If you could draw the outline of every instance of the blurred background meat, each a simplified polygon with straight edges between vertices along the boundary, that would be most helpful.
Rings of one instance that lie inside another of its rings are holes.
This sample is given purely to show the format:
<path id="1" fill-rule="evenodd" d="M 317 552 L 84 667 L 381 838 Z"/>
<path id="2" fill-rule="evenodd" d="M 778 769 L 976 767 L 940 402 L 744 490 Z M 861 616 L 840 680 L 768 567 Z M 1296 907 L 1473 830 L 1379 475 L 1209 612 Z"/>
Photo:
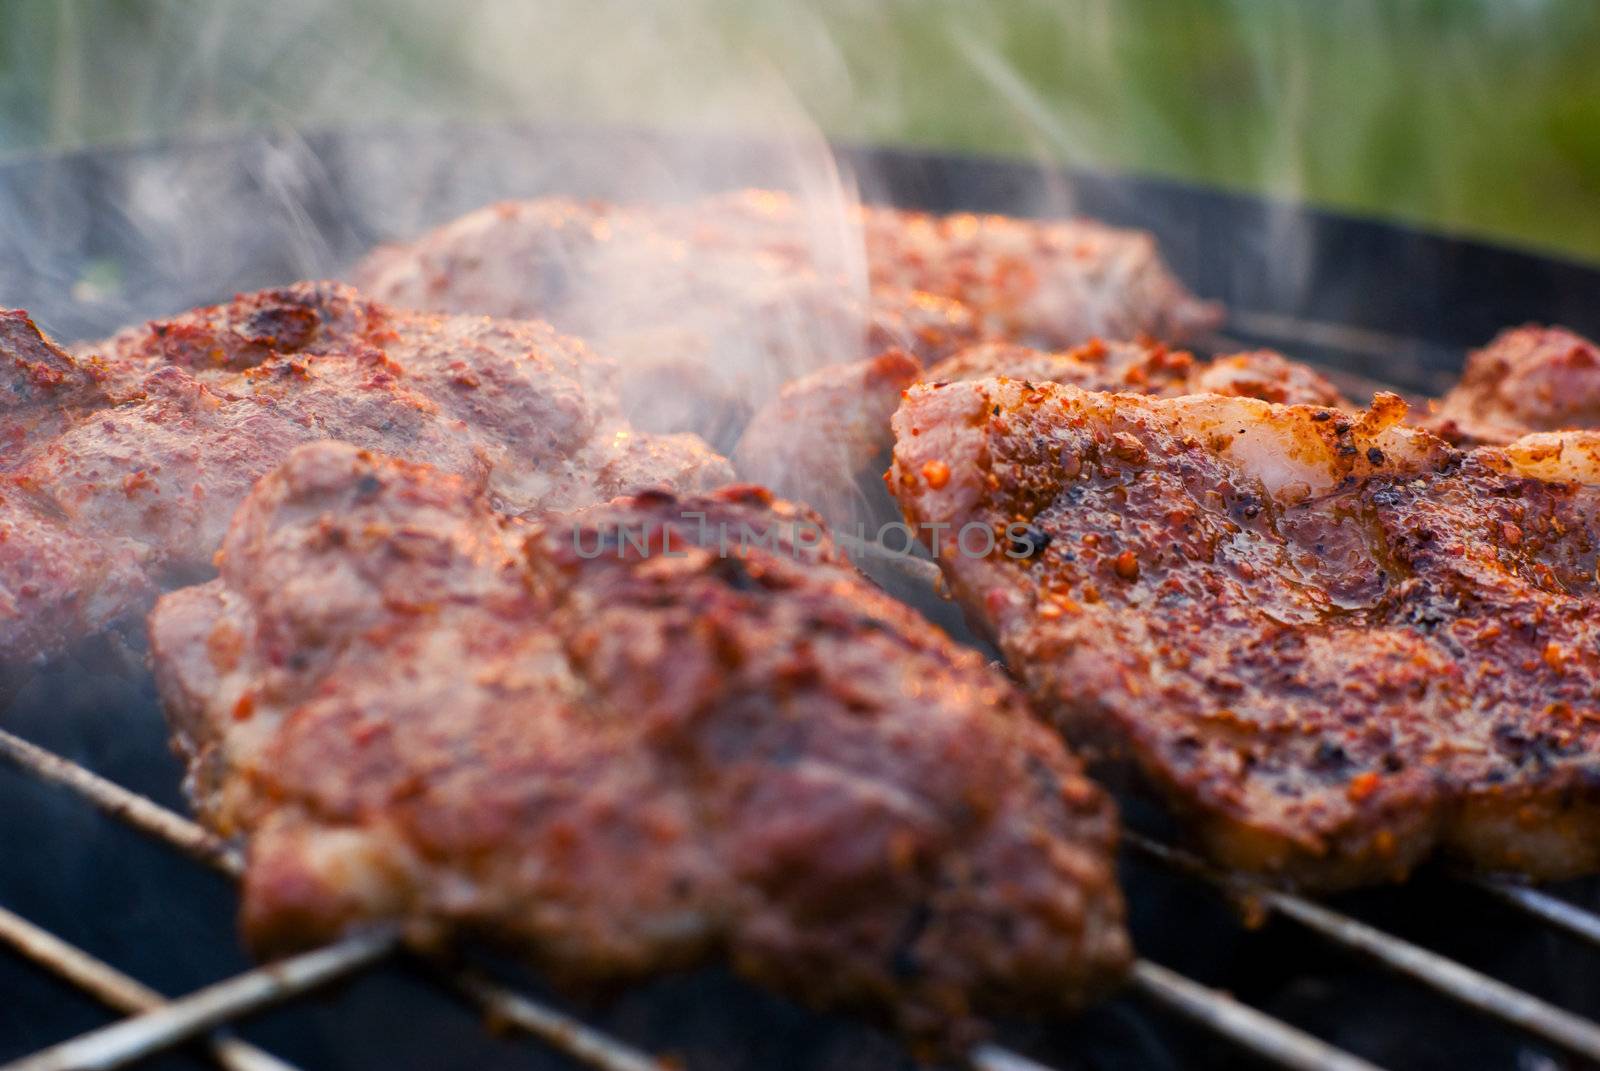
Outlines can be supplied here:
<path id="1" fill-rule="evenodd" d="M 474 482 L 511 513 L 573 506 L 652 486 L 689 490 L 719 485 L 732 476 L 728 463 L 692 436 L 652 436 L 634 432 L 619 414 L 615 366 L 541 323 L 414 314 L 385 308 L 338 284 L 308 283 L 239 297 L 235 301 L 127 330 L 76 358 L 54 347 L 16 313 L 6 319 L 9 437 L 20 446 L 0 474 L 0 662 L 16 663 L 47 655 L 141 611 L 159 588 L 205 576 L 233 509 L 254 482 L 301 443 L 330 437 L 432 464 Z"/>
<path id="2" fill-rule="evenodd" d="M 1461 379 L 1419 423 L 1456 444 L 1504 444 L 1530 432 L 1600 427 L 1600 350 L 1592 341 L 1557 326 L 1528 325 L 1505 330 L 1483 348 L 1470 353 Z"/>
<path id="3" fill-rule="evenodd" d="M 1032 222 L 991 216 L 938 216 L 859 206 L 822 218 L 784 192 L 747 190 L 674 205 L 620 205 L 559 199 L 505 203 L 473 212 L 410 243 L 380 248 L 354 270 L 353 280 L 376 298 L 409 308 L 546 319 L 618 358 L 627 370 L 624 392 L 630 416 L 656 430 L 696 430 L 716 443 L 730 443 L 750 414 L 785 382 L 827 364 L 854 360 L 895 345 L 931 362 L 974 340 L 1004 339 L 1054 345 L 1142 334 L 1178 342 L 1217 324 L 1221 310 L 1195 298 L 1167 271 L 1150 236 L 1079 221 Z M 817 250 L 817 229 L 843 228 L 844 259 L 831 262 Z"/>

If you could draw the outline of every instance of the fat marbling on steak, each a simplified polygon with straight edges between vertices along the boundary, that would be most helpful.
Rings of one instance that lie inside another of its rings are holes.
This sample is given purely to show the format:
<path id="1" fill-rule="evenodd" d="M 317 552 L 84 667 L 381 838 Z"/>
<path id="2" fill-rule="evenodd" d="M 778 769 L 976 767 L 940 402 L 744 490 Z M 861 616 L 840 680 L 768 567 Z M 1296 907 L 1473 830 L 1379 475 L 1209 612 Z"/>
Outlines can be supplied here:
<path id="1" fill-rule="evenodd" d="M 1600 607 L 1600 436 L 1584 433 L 1529 436 L 1505 447 L 1459 452 L 1428 433 L 1400 427 L 1405 404 L 1385 394 L 1365 413 L 1202 395 L 1163 400 L 999 379 L 913 387 L 898 414 L 892 485 L 909 520 L 1010 529 L 997 552 L 981 558 L 945 549 L 941 563 L 958 597 L 988 628 L 1013 669 L 1070 738 L 1133 766 L 1160 789 L 1222 863 L 1317 887 L 1396 879 L 1433 853 L 1542 878 L 1576 874 L 1600 867 Z"/>
<path id="2" fill-rule="evenodd" d="M 206 574 L 232 512 L 252 484 L 302 443 L 333 438 L 438 466 L 486 487 L 503 508 L 517 512 L 570 507 L 657 485 L 688 491 L 727 482 L 729 464 L 692 436 L 650 436 L 635 432 L 619 414 L 616 366 L 543 324 L 405 312 L 374 303 L 338 283 L 304 283 L 261 292 L 124 331 L 88 353 L 73 356 L 50 344 L 20 313 L 0 317 L 0 429 L 8 448 L 0 470 L 0 663 L 17 663 L 51 653 L 146 608 L 158 588 Z"/>
<path id="3" fill-rule="evenodd" d="M 163 597 L 149 623 L 156 674 L 206 822 L 249 843 L 242 925 L 257 949 L 316 944 L 366 921 L 400 920 L 420 943 L 472 932 L 521 946 L 559 982 L 623 979 L 712 959 L 814 1005 L 876 1009 L 910 1032 L 963 1040 L 984 1011 L 1062 1011 L 1113 985 L 1130 959 L 1112 858 L 1116 827 L 1111 804 L 1004 677 L 860 578 L 822 536 L 813 516 L 747 486 L 687 499 L 654 492 L 529 525 L 502 518 L 467 480 L 331 443 L 302 447 L 257 486 L 236 515 L 221 554 L 219 579 Z"/>

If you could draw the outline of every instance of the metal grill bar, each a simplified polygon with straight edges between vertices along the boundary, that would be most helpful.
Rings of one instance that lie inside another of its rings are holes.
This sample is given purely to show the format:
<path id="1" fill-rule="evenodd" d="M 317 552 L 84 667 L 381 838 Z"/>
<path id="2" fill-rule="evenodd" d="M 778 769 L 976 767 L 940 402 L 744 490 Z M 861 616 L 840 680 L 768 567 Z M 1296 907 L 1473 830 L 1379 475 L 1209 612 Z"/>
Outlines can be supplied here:
<path id="1" fill-rule="evenodd" d="M 243 858 L 221 838 L 188 819 L 81 766 L 0 729 L 0 754 L 28 772 L 74 792 L 103 812 L 237 879 L 243 872 Z M 663 1064 L 587 1027 L 570 1017 L 479 979 L 455 982 L 488 1013 L 497 1014 L 565 1053 L 602 1071 L 662 1070 Z"/>
<path id="2" fill-rule="evenodd" d="M 1466 880 L 1501 902 L 1592 944 L 1600 946 L 1600 916 L 1539 890 L 1501 879 L 1481 876 L 1468 876 Z"/>
<path id="3" fill-rule="evenodd" d="M 974 1049 L 969 1058 L 969 1065 L 973 1071 L 1053 1071 L 1050 1068 L 1022 1055 L 988 1044 L 983 1044 Z"/>
<path id="4" fill-rule="evenodd" d="M 675 1071 L 674 1066 L 640 1053 L 571 1017 L 497 986 L 471 972 L 463 972 L 452 979 L 454 984 L 483 1007 L 488 1014 L 518 1027 L 533 1036 L 548 1040 L 560 1039 L 558 1048 L 603 1071 Z"/>
<path id="5" fill-rule="evenodd" d="M 1549 1040 L 1592 1061 L 1600 1061 L 1600 1025 L 1558 1007 L 1422 947 L 1392 936 L 1371 926 L 1298 897 L 1272 893 L 1267 899 L 1272 909 L 1329 938 L 1470 1007 Z"/>
<path id="6" fill-rule="evenodd" d="M 0 755 L 44 780 L 67 788 L 90 801 L 101 811 L 181 850 L 200 861 L 235 876 L 242 873 L 243 861 L 237 852 L 223 840 L 188 819 L 73 762 L 4 730 L 0 730 Z"/>
<path id="7" fill-rule="evenodd" d="M 1309 900 L 1262 886 L 1243 886 L 1237 877 L 1220 874 L 1196 857 L 1129 832 L 1124 838 L 1130 845 L 1212 883 L 1243 888 L 1261 902 L 1340 945 L 1357 951 L 1466 1005 L 1600 1062 L 1600 1025 L 1569 1012 L 1454 961 Z M 1473 876 L 1466 879 L 1508 905 L 1593 944 L 1600 945 L 1600 917 L 1540 891 L 1494 878 Z M 900 568 L 909 576 L 936 589 L 942 575 L 936 562 L 900 555 Z M 893 552 L 880 547 L 880 556 L 893 556 Z"/>
<path id="8" fill-rule="evenodd" d="M 112 1008 L 130 1014 L 153 1010 L 167 1004 L 163 996 L 31 922 L 0 906 L 0 939 L 32 961 L 50 970 Z M 220 1035 L 209 1042 L 210 1055 L 226 1071 L 296 1071 L 293 1066 L 243 1041 Z"/>
<path id="9" fill-rule="evenodd" d="M 907 551 L 897 551 L 876 540 L 868 540 L 842 531 L 831 533 L 831 537 L 836 545 L 850 554 L 866 557 L 886 563 L 911 581 L 928 585 L 937 591 L 942 583 L 939 569 L 936 563 Z"/>
<path id="10" fill-rule="evenodd" d="M 1257 902 L 1344 947 L 1364 955 L 1471 1008 L 1525 1030 L 1600 1063 L 1600 1024 L 1594 1023 L 1429 950 L 1302 897 L 1223 874 L 1190 853 L 1130 832 L 1123 835 L 1125 843 L 1164 863 L 1217 886 L 1246 894 Z"/>
<path id="11" fill-rule="evenodd" d="M 1143 995 L 1214 1030 L 1262 1058 L 1299 1071 L 1356 1071 L 1373 1067 L 1309 1035 L 1157 965 L 1142 961 L 1135 965 L 1134 985 Z M 74 791 L 101 810 L 236 877 L 242 870 L 242 859 L 223 840 L 189 820 L 69 760 L 0 729 L 0 754 L 32 773 Z M 492 1014 L 497 1013 L 572 1056 L 604 1071 L 660 1069 L 663 1065 L 559 1013 L 477 978 L 456 979 L 456 984 Z M 974 1066 L 994 1069 L 1038 1066 L 997 1046 L 987 1046 L 972 1055 Z M 1026 1062 L 984 1065 L 977 1061 L 1001 1059 Z M 603 1062 L 620 1055 L 623 1062 Z"/>
<path id="12" fill-rule="evenodd" d="M 877 542 L 861 540 L 847 535 L 840 535 L 835 538 L 842 546 L 854 553 L 866 554 L 874 559 L 890 562 L 896 570 L 910 580 L 927 586 L 931 594 L 939 595 L 944 589 L 944 580 L 939 565 L 933 561 L 910 554 L 897 552 Z"/>
<path id="13" fill-rule="evenodd" d="M 1299 1071 L 1375 1071 L 1375 1065 L 1301 1032 L 1268 1015 L 1160 965 L 1142 959 L 1134 966 L 1133 983 L 1136 989 L 1167 1007 L 1281 1065 Z"/>
<path id="14" fill-rule="evenodd" d="M 0 1071 L 94 1071 L 122 1067 L 233 1020 L 354 973 L 383 959 L 396 948 L 398 939 L 392 931 L 375 931 L 359 934 L 317 950 L 254 969 L 158 1007 L 43 1050 L 11 1064 Z"/>

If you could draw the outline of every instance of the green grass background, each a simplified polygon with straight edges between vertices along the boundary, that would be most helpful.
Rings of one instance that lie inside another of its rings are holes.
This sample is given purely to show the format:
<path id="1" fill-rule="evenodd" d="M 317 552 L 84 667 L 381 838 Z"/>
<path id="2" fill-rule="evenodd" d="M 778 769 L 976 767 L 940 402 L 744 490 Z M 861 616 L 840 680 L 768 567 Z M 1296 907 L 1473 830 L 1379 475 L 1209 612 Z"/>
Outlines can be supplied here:
<path id="1" fill-rule="evenodd" d="M 812 119 L 831 136 L 1053 159 L 1272 193 L 1600 261 L 1600 3 L 1595 0 L 1060 0 L 1049 2 L 686 0 L 533 3 L 508 0 L 215 0 L 0 0 L 0 153 L 268 124 L 311 126 L 368 119 L 536 117 L 771 129 Z"/>

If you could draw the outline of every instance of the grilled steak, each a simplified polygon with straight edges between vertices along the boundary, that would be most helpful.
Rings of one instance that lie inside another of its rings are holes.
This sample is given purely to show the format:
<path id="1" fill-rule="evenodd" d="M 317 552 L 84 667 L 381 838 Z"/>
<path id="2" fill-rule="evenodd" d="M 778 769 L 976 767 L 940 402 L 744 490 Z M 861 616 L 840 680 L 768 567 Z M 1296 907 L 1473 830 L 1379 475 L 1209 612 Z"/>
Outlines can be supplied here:
<path id="1" fill-rule="evenodd" d="M 1429 434 L 1400 427 L 1405 405 L 1387 394 L 1366 414 L 1207 396 L 1156 399 L 994 379 L 913 388 L 897 416 L 892 484 L 910 521 L 977 525 L 1004 533 L 988 557 L 957 553 L 947 539 L 940 559 L 954 590 L 1064 732 L 1108 760 L 1133 764 L 1189 820 L 1213 855 L 1226 864 L 1316 886 L 1344 886 L 1399 877 L 1437 851 L 1486 867 L 1552 878 L 1596 869 L 1600 858 L 1600 622 L 1600 435 L 1532 435 L 1506 447 L 1457 452 Z"/>
<path id="2" fill-rule="evenodd" d="M 859 208 L 846 220 L 812 220 L 805 207 L 783 194 L 750 190 L 685 204 L 626 207 L 556 198 L 496 205 L 465 216 L 409 244 L 379 248 L 356 270 L 355 281 L 375 296 L 407 307 L 547 319 L 621 359 L 629 371 L 626 400 L 631 417 L 652 429 L 692 428 L 723 444 L 782 383 L 828 364 L 899 347 L 930 363 L 978 339 L 1015 339 L 1047 345 L 1071 345 L 1095 336 L 1182 339 L 1216 324 L 1218 310 L 1188 294 L 1163 265 L 1149 236 L 1085 222 L 1028 222 L 993 216 L 936 217 L 884 208 Z M 864 241 L 867 279 L 861 279 L 860 252 L 848 244 Z"/>
<path id="3" fill-rule="evenodd" d="M 585 504 L 658 484 L 689 490 L 727 481 L 728 464 L 691 436 L 660 438 L 634 434 L 618 413 L 614 366 L 543 324 L 397 312 L 365 300 L 342 285 L 312 283 L 259 293 L 124 332 L 104 344 L 101 356 L 72 357 L 48 344 L 18 313 L 4 320 L 4 432 L 19 447 L 0 468 L 0 662 L 18 662 L 52 652 L 145 607 L 156 588 L 207 573 L 229 517 L 250 486 L 303 442 L 334 438 L 430 463 L 484 485 L 506 510 L 523 511 Z"/>
<path id="4" fill-rule="evenodd" d="M 1216 393 L 1271 401 L 1337 405 L 1343 402 L 1336 388 L 1315 370 L 1270 351 L 1240 353 L 1206 361 L 1151 341 L 1106 343 L 1095 340 L 1068 351 L 1044 351 L 1013 343 L 993 343 L 969 347 L 922 372 L 910 356 L 896 350 L 868 360 L 828 367 L 788 384 L 750 420 L 732 456 L 740 476 L 809 503 L 836 525 L 858 520 L 863 494 L 857 483 L 870 472 L 876 482 L 894 441 L 889 418 L 898 406 L 903 389 L 919 378 L 936 383 L 1005 375 L 1029 381 L 1063 383 L 1101 391 L 1123 391 L 1170 396 L 1192 393 Z"/>
<path id="5" fill-rule="evenodd" d="M 1505 444 L 1529 432 L 1600 428 L 1600 350 L 1593 342 L 1563 328 L 1528 325 L 1503 331 L 1488 346 L 1469 355 L 1461 382 L 1443 397 L 1421 425 L 1458 445 Z"/>
<path id="6" fill-rule="evenodd" d="M 970 347 L 931 367 L 924 378 L 933 383 L 1003 376 L 1029 381 L 1065 384 L 1096 391 L 1125 392 L 1171 397 L 1187 394 L 1211 393 L 1295 404 L 1339 405 L 1343 401 L 1336 387 L 1312 368 L 1269 350 L 1230 354 L 1207 361 L 1155 341 L 1107 342 L 1095 339 L 1067 351 L 1044 351 L 1014 344 L 992 344 Z"/>
<path id="7" fill-rule="evenodd" d="M 163 597 L 150 619 L 154 665 L 203 816 L 217 830 L 249 839 L 242 925 L 257 949 L 314 944 L 368 920 L 401 920 L 421 943 L 468 931 L 520 945 L 560 982 L 618 979 L 724 957 L 742 974 L 818 1005 L 877 1008 L 910 1032 L 968 1039 L 975 1011 L 1070 1008 L 1115 982 L 1130 957 L 1112 865 L 1113 809 L 1002 676 L 859 578 L 820 534 L 814 517 L 747 487 L 681 500 L 658 492 L 527 525 L 498 516 L 472 482 L 330 442 L 303 447 L 255 488 L 232 522 L 215 581 Z"/>
<path id="8" fill-rule="evenodd" d="M 92 360 L 77 361 L 44 335 L 24 311 L 0 309 L 0 472 L 17 466 L 33 447 L 52 438 L 85 412 L 108 404 L 107 384 L 112 372 L 103 362 Z"/>

